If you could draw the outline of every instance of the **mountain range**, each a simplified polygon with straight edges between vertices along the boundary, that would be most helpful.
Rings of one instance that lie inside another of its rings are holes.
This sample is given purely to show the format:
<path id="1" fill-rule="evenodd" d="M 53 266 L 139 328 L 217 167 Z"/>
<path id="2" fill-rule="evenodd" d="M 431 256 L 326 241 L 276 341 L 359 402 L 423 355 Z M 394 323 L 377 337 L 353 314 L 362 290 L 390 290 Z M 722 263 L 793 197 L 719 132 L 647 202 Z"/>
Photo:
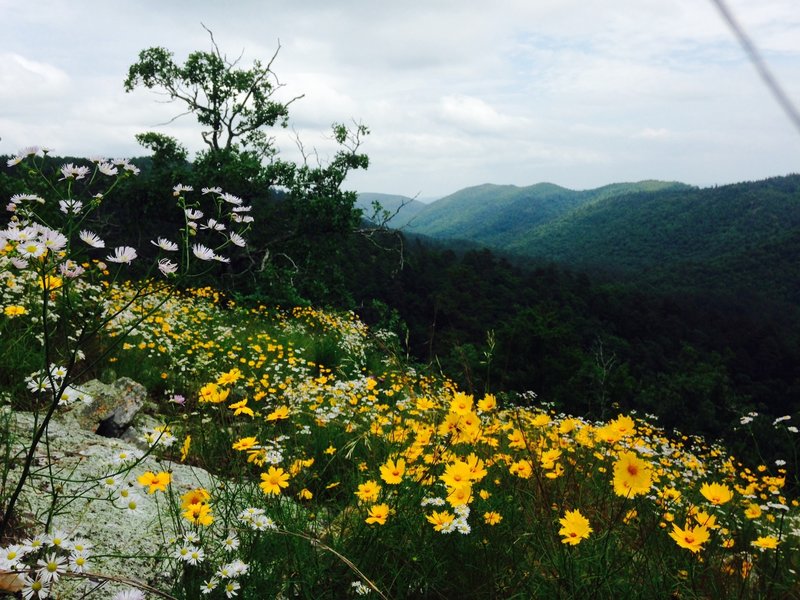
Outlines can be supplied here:
<path id="1" fill-rule="evenodd" d="M 636 276 L 640 281 L 673 288 L 731 286 L 745 290 L 755 288 L 800 305 L 800 175 L 790 175 L 757 181 L 702 188 L 677 182 L 655 181 L 617 183 L 590 190 L 575 191 L 546 182 L 526 187 L 488 184 L 467 188 L 426 205 L 401 196 L 360 195 L 359 202 L 378 200 L 391 212 L 400 210 L 390 224 L 402 231 L 450 241 L 465 240 L 510 255 L 557 263 L 584 270 Z"/>

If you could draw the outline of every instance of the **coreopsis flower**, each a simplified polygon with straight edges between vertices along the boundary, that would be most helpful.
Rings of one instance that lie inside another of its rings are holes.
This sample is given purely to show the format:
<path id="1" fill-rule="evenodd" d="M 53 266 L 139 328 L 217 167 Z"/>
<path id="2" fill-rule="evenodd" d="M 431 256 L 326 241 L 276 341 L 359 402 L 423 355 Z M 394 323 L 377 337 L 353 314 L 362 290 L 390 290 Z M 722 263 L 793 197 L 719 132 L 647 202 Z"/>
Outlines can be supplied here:
<path id="1" fill-rule="evenodd" d="M 500 523 L 503 518 L 501 514 L 495 511 L 484 512 L 483 518 L 484 516 L 484 522 L 489 525 L 493 526 Z"/>
<path id="2" fill-rule="evenodd" d="M 106 256 L 106 258 L 109 262 L 113 262 L 122 264 L 126 264 L 130 263 L 137 258 L 137 253 L 134 248 L 127 246 L 122 246 L 114 248 L 114 254 Z"/>
<path id="3" fill-rule="evenodd" d="M 182 515 L 189 522 L 196 525 L 209 526 L 213 523 L 213 516 L 211 512 L 211 508 L 206 502 L 196 502 L 184 507 L 184 511 Z"/>
<path id="4" fill-rule="evenodd" d="M 283 468 L 277 468 L 273 466 L 269 468 L 268 473 L 262 473 L 261 477 L 262 480 L 259 486 L 266 495 L 278 495 L 282 493 L 282 488 L 288 487 L 289 475 Z"/>
<path id="5" fill-rule="evenodd" d="M 755 519 L 761 516 L 762 510 L 759 505 L 755 503 L 750 503 L 744 512 L 745 516 L 749 519 Z"/>
<path id="6" fill-rule="evenodd" d="M 448 511 L 433 511 L 432 514 L 427 516 L 426 518 L 429 523 L 433 524 L 434 530 L 441 531 L 451 524 L 456 517 Z"/>
<path id="7" fill-rule="evenodd" d="M 698 552 L 702 549 L 702 545 L 709 539 L 709 529 L 701 524 L 691 528 L 688 523 L 684 529 L 680 528 L 677 524 L 673 524 L 673 531 L 669 534 L 676 542 L 681 547 L 687 549 L 694 553 Z"/>
<path id="8" fill-rule="evenodd" d="M 370 480 L 362 484 L 359 484 L 358 489 L 354 494 L 355 494 L 361 502 L 373 502 L 377 501 L 381 488 L 374 480 Z"/>
<path id="9" fill-rule="evenodd" d="M 389 507 L 386 503 L 374 505 L 368 510 L 368 516 L 365 520 L 366 523 L 383 525 L 385 524 L 389 514 Z"/>
<path id="10" fill-rule="evenodd" d="M 266 421 L 276 421 L 285 419 L 289 418 L 290 410 L 288 406 L 281 406 L 276 409 L 266 416 Z"/>
<path id="11" fill-rule="evenodd" d="M 780 541 L 779 539 L 773 536 L 760 536 L 755 540 L 751 542 L 751 545 L 761 550 L 770 549 L 775 549 L 779 545 Z"/>
<path id="12" fill-rule="evenodd" d="M 451 506 L 456 507 L 462 506 L 467 504 L 471 501 L 472 495 L 472 488 L 471 484 L 467 483 L 454 488 L 448 488 L 448 492 L 447 501 Z"/>
<path id="13" fill-rule="evenodd" d="M 153 494 L 157 491 L 166 491 L 166 487 L 171 481 L 172 477 L 170 473 L 163 471 L 158 473 L 154 473 L 149 471 L 136 478 L 140 485 L 149 487 L 148 494 Z"/>
<path id="14" fill-rule="evenodd" d="M 562 527 L 559 531 L 559 535 L 562 535 L 562 544 L 576 545 L 580 543 L 583 539 L 587 539 L 593 530 L 590 525 L 588 519 L 577 510 L 565 511 L 564 517 L 558 520 Z"/>
<path id="15" fill-rule="evenodd" d="M 6 317 L 12 318 L 23 315 L 27 313 L 27 309 L 23 306 L 17 305 L 12 305 L 4 307 L 3 311 Z"/>
<path id="16" fill-rule="evenodd" d="M 245 451 L 256 446 L 258 442 L 256 437 L 244 437 L 233 443 L 232 446 L 233 449 L 239 451 Z"/>
<path id="17" fill-rule="evenodd" d="M 496 397 L 492 394 L 486 394 L 483 399 L 478 402 L 478 409 L 482 412 L 488 412 L 493 410 L 497 405 Z"/>
<path id="18" fill-rule="evenodd" d="M 639 458 L 635 452 L 629 451 L 620 454 L 612 469 L 614 474 L 613 483 L 614 490 L 617 495 L 629 497 L 647 493 L 650 489 L 652 484 L 651 468 L 647 462 Z"/>
<path id="19" fill-rule="evenodd" d="M 208 383 L 199 389 L 199 402 L 204 403 L 208 402 L 213 403 L 220 403 L 225 401 L 229 394 L 229 390 L 221 388 L 215 383 Z"/>
<path id="20" fill-rule="evenodd" d="M 712 505 L 721 505 L 726 503 L 732 499 L 733 495 L 733 491 L 724 484 L 712 483 L 704 483 L 701 487 L 700 492 Z"/>
<path id="21" fill-rule="evenodd" d="M 458 460 L 453 463 L 448 464 L 444 472 L 439 478 L 447 487 L 452 488 L 458 487 L 465 484 L 469 484 L 472 480 L 472 473 L 469 466 L 465 461 Z"/>
<path id="22" fill-rule="evenodd" d="M 406 468 L 405 460 L 401 458 L 396 460 L 388 459 L 385 464 L 380 467 L 380 471 L 381 477 L 387 484 L 394 485 L 401 483 Z"/>

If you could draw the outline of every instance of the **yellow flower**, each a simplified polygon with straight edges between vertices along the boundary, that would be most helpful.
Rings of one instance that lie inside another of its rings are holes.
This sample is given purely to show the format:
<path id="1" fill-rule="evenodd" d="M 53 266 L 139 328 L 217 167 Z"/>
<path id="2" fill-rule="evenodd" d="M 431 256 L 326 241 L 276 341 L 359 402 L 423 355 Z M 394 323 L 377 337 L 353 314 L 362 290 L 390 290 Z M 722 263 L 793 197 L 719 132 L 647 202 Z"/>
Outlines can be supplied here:
<path id="1" fill-rule="evenodd" d="M 182 516 L 188 521 L 193 524 L 198 524 L 204 526 L 210 526 L 213 522 L 213 516 L 211 513 L 211 507 L 205 503 L 194 503 L 187 506 L 184 511 Z"/>
<path id="2" fill-rule="evenodd" d="M 375 482 L 376 481 L 370 480 L 358 486 L 358 491 L 353 493 L 363 502 L 372 502 L 376 501 L 382 487 Z"/>
<path id="3" fill-rule="evenodd" d="M 493 526 L 497 524 L 501 521 L 503 517 L 499 513 L 494 511 L 484 513 L 483 515 L 485 523 L 491 526 Z"/>
<path id="4" fill-rule="evenodd" d="M 238 451 L 244 451 L 248 450 L 258 444 L 257 437 L 243 437 L 245 438 L 240 438 L 237 442 L 233 443 L 232 448 Z"/>
<path id="5" fill-rule="evenodd" d="M 4 313 L 7 317 L 12 318 L 17 316 L 24 315 L 28 310 L 23 306 L 17 305 L 11 305 L 4 308 Z"/>
<path id="6" fill-rule="evenodd" d="M 225 385 L 229 385 L 234 383 L 238 381 L 242 376 L 241 371 L 237 368 L 232 368 L 229 372 L 221 374 L 217 380 L 216 384 L 221 386 Z"/>
<path id="7" fill-rule="evenodd" d="M 248 401 L 246 398 L 238 402 L 232 404 L 228 406 L 229 409 L 234 410 L 234 416 L 244 413 L 251 417 L 255 416 L 254 415 L 254 411 L 246 405 Z"/>
<path id="8" fill-rule="evenodd" d="M 389 514 L 389 508 L 387 504 L 378 504 L 371 507 L 368 512 L 369 516 L 365 519 L 365 523 L 372 524 L 376 523 L 381 525 L 385 524 Z"/>
<path id="9" fill-rule="evenodd" d="M 181 450 L 181 455 L 180 459 L 182 463 L 185 461 L 188 455 L 191 443 L 191 436 L 187 435 L 183 443 Z"/>
<path id="10" fill-rule="evenodd" d="M 478 407 L 480 411 L 484 412 L 488 412 L 492 410 L 497 407 L 497 402 L 495 396 L 491 394 L 486 394 L 484 398 L 478 402 Z"/>
<path id="11" fill-rule="evenodd" d="M 203 488 L 197 488 L 187 492 L 181 496 L 181 508 L 185 509 L 194 504 L 207 503 L 210 499 L 209 493 Z"/>
<path id="12" fill-rule="evenodd" d="M 446 466 L 444 474 L 439 477 L 440 480 L 444 482 L 447 487 L 454 488 L 471 482 L 472 478 L 472 474 L 469 466 L 466 462 L 459 460 Z"/>
<path id="13" fill-rule="evenodd" d="M 673 524 L 673 530 L 670 535 L 680 547 L 685 548 L 694 553 L 699 552 L 702 548 L 702 544 L 706 542 L 709 538 L 709 531 L 704 525 L 699 525 L 695 527 L 691 527 L 687 524 L 685 529 L 681 529 L 677 524 Z"/>
<path id="14" fill-rule="evenodd" d="M 229 394 L 229 390 L 220 388 L 216 383 L 209 383 L 200 388 L 199 394 L 199 403 L 220 403 L 225 401 Z"/>
<path id="15" fill-rule="evenodd" d="M 437 531 L 440 531 L 454 520 L 454 515 L 446 511 L 434 511 L 432 514 L 426 517 L 427 521 L 434 525 L 434 529 Z"/>
<path id="16" fill-rule="evenodd" d="M 450 405 L 450 411 L 460 415 L 465 415 L 472 411 L 473 397 L 470 395 L 465 394 L 461 392 L 456 392 Z"/>
<path id="17" fill-rule="evenodd" d="M 302 500 L 309 500 L 313 498 L 313 493 L 309 490 L 307 488 L 303 488 L 298 494 L 298 497 Z"/>
<path id="18" fill-rule="evenodd" d="M 269 421 L 276 421 L 280 420 L 287 419 L 290 413 L 289 406 L 281 406 L 274 410 L 274 411 L 267 415 L 266 420 Z"/>
<path id="19" fill-rule="evenodd" d="M 744 513 L 748 519 L 755 519 L 761 516 L 762 510 L 758 504 L 752 503 L 749 504 Z"/>
<path id="20" fill-rule="evenodd" d="M 521 460 L 512 464 L 509 468 L 510 473 L 524 479 L 530 478 L 533 472 L 531 462 L 527 460 Z"/>
<path id="21" fill-rule="evenodd" d="M 614 490 L 617 495 L 629 497 L 647 493 L 650 489 L 652 484 L 650 465 L 645 461 L 639 458 L 635 452 L 628 451 L 620 454 L 613 468 L 614 473 L 613 484 Z"/>
<path id="22" fill-rule="evenodd" d="M 166 491 L 166 487 L 171 481 L 171 474 L 168 472 L 164 472 L 154 473 L 149 471 L 136 478 L 140 485 L 149 487 L 148 494 L 153 494 L 157 491 Z"/>
<path id="23" fill-rule="evenodd" d="M 710 502 L 714 505 L 721 505 L 731 500 L 733 496 L 733 491 L 724 484 L 712 483 L 706 483 L 701 486 L 700 493 Z"/>
<path id="24" fill-rule="evenodd" d="M 773 549 L 777 548 L 778 544 L 781 543 L 779 539 L 772 536 L 762 536 L 751 542 L 751 545 L 758 548 L 762 550 L 767 549 Z"/>
<path id="25" fill-rule="evenodd" d="M 468 483 L 455 488 L 448 488 L 448 492 L 447 501 L 451 506 L 455 507 L 467 504 L 471 501 L 472 493 L 472 486 Z"/>
<path id="26" fill-rule="evenodd" d="M 394 485 L 399 484 L 402 480 L 403 475 L 405 471 L 405 460 L 401 458 L 396 461 L 388 459 L 386 463 L 380 467 L 381 478 L 388 484 Z"/>
<path id="27" fill-rule="evenodd" d="M 562 526 L 558 534 L 562 536 L 562 544 L 578 545 L 583 539 L 587 539 L 592 531 L 593 531 L 587 518 L 582 515 L 578 509 L 571 511 L 566 511 L 564 517 L 558 520 Z"/>
<path id="28" fill-rule="evenodd" d="M 285 472 L 282 468 L 277 468 L 273 466 L 269 468 L 268 473 L 262 473 L 261 476 L 262 481 L 259 485 L 264 493 L 267 495 L 277 495 L 281 494 L 283 488 L 288 487 L 289 474 Z"/>

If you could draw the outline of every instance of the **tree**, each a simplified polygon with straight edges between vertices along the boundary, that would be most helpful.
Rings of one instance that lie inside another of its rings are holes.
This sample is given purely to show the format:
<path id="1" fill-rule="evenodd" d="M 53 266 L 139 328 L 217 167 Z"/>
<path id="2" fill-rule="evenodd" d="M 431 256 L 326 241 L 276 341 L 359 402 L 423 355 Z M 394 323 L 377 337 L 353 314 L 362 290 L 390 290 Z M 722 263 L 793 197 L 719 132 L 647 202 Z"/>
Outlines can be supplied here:
<path id="1" fill-rule="evenodd" d="M 265 64 L 256 59 L 249 68 L 240 68 L 241 56 L 231 61 L 220 50 L 211 31 L 207 30 L 211 38 L 212 51 L 191 52 L 184 64 L 176 63 L 171 52 L 162 47 L 151 47 L 139 53 L 139 60 L 131 66 L 124 84 L 128 93 L 139 86 L 158 91 L 186 109 L 173 119 L 192 113 L 203 128 L 201 135 L 207 148 L 196 156 L 190 183 L 205 187 L 217 186 L 253 202 L 253 211 L 260 211 L 260 221 L 270 224 L 252 232 L 250 241 L 253 290 L 273 296 L 279 293 L 296 302 L 299 281 L 310 299 L 331 303 L 350 298 L 343 288 L 343 249 L 361 223 L 361 211 L 355 208 L 356 194 L 341 190 L 345 179 L 352 169 L 367 169 L 368 157 L 359 150 L 368 129 L 359 123 L 353 128 L 334 123 L 332 138 L 340 147 L 328 164 L 310 160 L 317 152 L 306 152 L 297 140 L 304 157 L 300 164 L 280 159 L 269 131 L 272 127 L 287 127 L 290 107 L 301 95 L 282 102 L 276 94 L 283 86 L 271 68 L 281 46 Z M 140 142 L 162 155 L 178 152 L 167 136 L 147 133 L 139 136 Z"/>
<path id="2" fill-rule="evenodd" d="M 152 47 L 139 52 L 139 60 L 129 68 L 128 76 L 123 84 L 128 93 L 140 86 L 161 91 L 171 100 L 185 104 L 186 110 L 172 119 L 188 114 L 194 114 L 199 124 L 208 128 L 201 133 L 204 142 L 212 152 L 230 151 L 239 143 L 264 158 L 274 154 L 273 141 L 263 129 L 277 125 L 287 127 L 289 105 L 303 96 L 298 96 L 285 102 L 274 99 L 276 92 L 283 87 L 271 67 L 278 53 L 280 45 L 266 65 L 256 59 L 248 70 L 237 67 L 242 56 L 230 62 L 220 51 L 209 29 L 213 51 L 198 51 L 190 53 L 185 63 L 179 66 L 173 59 L 173 53 L 162 47 Z"/>

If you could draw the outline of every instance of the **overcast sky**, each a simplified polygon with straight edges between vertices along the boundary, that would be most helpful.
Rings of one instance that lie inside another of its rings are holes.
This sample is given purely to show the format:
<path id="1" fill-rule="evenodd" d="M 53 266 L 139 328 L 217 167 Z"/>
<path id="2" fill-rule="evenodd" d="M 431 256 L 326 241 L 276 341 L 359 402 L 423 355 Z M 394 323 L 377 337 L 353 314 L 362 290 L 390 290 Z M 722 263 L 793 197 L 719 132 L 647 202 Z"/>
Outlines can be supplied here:
<path id="1" fill-rule="evenodd" d="M 292 108 L 292 126 L 306 147 L 316 147 L 324 157 L 333 151 L 327 133 L 333 121 L 362 122 L 372 130 L 363 148 L 372 158 L 369 171 L 348 178 L 348 189 L 430 198 L 482 183 L 526 185 L 547 181 L 575 189 L 646 179 L 678 180 L 704 186 L 800 172 L 800 134 L 781 110 L 710 0 L 497 0 L 493 3 L 468 0 L 310 0 L 77 2 L 0 0 L 0 154 L 12 154 L 25 145 L 47 145 L 60 155 L 126 157 L 147 154 L 134 140 L 135 133 L 152 130 L 176 137 L 194 152 L 203 147 L 198 128 L 190 115 L 164 125 L 182 110 L 144 88 L 125 94 L 122 82 L 141 49 L 159 45 L 172 51 L 181 63 L 191 51 L 211 49 L 201 21 L 213 31 L 221 50 L 233 58 L 243 52 L 242 65 L 271 58 L 280 41 L 281 48 L 274 65 L 286 97 L 305 94 Z M 797 0 L 726 0 L 793 102 L 800 105 L 800 7 Z M 276 132 L 281 151 L 291 156 L 297 151 L 289 132 Z"/>

